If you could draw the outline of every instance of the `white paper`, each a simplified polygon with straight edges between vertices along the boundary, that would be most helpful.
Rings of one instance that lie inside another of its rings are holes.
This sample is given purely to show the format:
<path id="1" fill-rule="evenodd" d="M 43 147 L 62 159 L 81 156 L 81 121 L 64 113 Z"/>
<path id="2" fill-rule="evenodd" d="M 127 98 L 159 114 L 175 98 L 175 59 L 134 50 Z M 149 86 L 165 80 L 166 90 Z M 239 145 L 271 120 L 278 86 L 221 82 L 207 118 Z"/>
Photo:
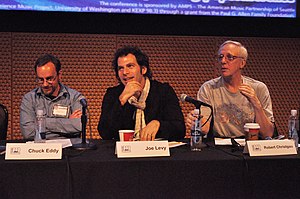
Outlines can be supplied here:
<path id="1" fill-rule="evenodd" d="M 170 141 L 172 142 L 168 142 L 169 148 L 172 148 L 184 145 L 188 144 L 183 142 L 182 142 Z"/>
<path id="2" fill-rule="evenodd" d="M 72 146 L 72 143 L 70 139 L 54 139 L 50 140 L 46 140 L 46 143 L 60 143 L 62 144 L 62 148 L 66 148 Z M 29 142 L 25 142 L 28 143 L 34 143 L 34 141 L 27 141 Z"/>
<path id="3" fill-rule="evenodd" d="M 215 138 L 215 145 L 232 145 L 231 140 L 231 138 Z M 245 139 L 233 139 L 241 145 L 241 146 L 245 146 Z"/>

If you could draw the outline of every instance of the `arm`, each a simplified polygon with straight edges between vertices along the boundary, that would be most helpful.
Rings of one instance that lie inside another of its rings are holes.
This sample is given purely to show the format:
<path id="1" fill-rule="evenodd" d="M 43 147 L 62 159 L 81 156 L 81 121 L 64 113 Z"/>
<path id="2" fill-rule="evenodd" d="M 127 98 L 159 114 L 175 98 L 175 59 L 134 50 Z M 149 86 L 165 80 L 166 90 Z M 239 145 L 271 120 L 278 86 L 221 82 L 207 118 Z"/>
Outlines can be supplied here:
<path id="1" fill-rule="evenodd" d="M 273 124 L 267 116 L 266 114 L 269 110 L 269 115 L 273 115 L 272 109 L 272 105 L 270 96 L 269 92 L 267 88 L 264 84 L 258 85 L 257 91 L 258 93 L 249 85 L 243 84 L 239 87 L 241 93 L 246 96 L 253 106 L 255 114 L 255 118 L 256 122 L 260 125 L 260 132 L 263 137 L 264 138 L 268 136 L 272 138 L 274 130 L 274 126 Z"/>
<path id="2" fill-rule="evenodd" d="M 119 97 L 120 93 L 115 89 L 117 88 L 109 88 L 106 92 L 103 99 L 100 118 L 98 125 L 98 131 L 101 137 L 106 140 L 117 139 L 119 138 L 118 131 L 118 130 L 123 129 L 134 129 L 133 121 L 131 112 L 132 114 L 134 110 L 128 103 L 127 101 L 122 107 Z"/>
<path id="3" fill-rule="evenodd" d="M 65 118 L 56 118 L 46 117 L 46 129 L 51 132 L 56 132 L 70 134 L 75 133 L 83 131 L 82 130 L 81 118 L 71 118 L 73 119 Z"/>
<path id="4" fill-rule="evenodd" d="M 65 104 L 66 105 L 70 105 L 70 115 L 66 118 L 46 117 L 46 129 L 51 132 L 56 132 L 69 134 L 81 132 L 82 131 L 81 116 L 82 105 L 80 103 L 80 99 L 84 98 L 83 95 L 76 91 L 71 89 L 69 90 L 70 94 L 70 98 L 66 100 L 62 100 Z"/>
<path id="5" fill-rule="evenodd" d="M 67 105 L 70 105 L 71 109 L 70 108 L 71 114 L 70 118 L 56 118 L 51 116 L 50 112 L 51 112 L 49 104 L 53 104 L 51 101 L 51 103 L 42 97 L 36 98 L 35 93 L 30 92 L 23 97 L 22 102 L 20 108 L 20 126 L 22 135 L 26 139 L 33 139 L 35 132 L 35 121 L 36 113 L 35 113 L 37 109 L 43 109 L 46 115 L 46 128 L 47 132 L 56 132 L 72 134 L 71 133 L 81 132 L 82 129 L 80 115 L 81 117 L 81 105 L 79 99 L 83 98 L 81 94 L 77 92 L 73 96 L 72 94 L 70 99 L 63 99 L 61 103 L 63 102 Z"/>
<path id="6" fill-rule="evenodd" d="M 158 138 L 164 138 L 170 140 L 176 140 L 183 139 L 185 135 L 186 128 L 185 127 L 184 119 L 178 99 L 176 93 L 170 85 L 166 83 L 162 85 L 162 89 L 157 92 L 159 92 L 158 96 L 152 96 L 152 99 L 160 100 L 158 102 L 154 100 L 149 106 L 158 106 L 160 114 L 154 116 L 145 128 L 149 125 L 153 128 L 148 129 L 153 129 L 158 129 L 157 133 L 155 137 Z M 159 104 L 159 106 L 155 104 Z M 158 122 L 154 121 L 157 120 Z M 148 103 L 147 106 L 148 108 Z"/>
<path id="7" fill-rule="evenodd" d="M 35 110 L 33 106 L 33 102 L 31 98 L 30 99 L 30 95 L 26 94 L 23 98 L 21 103 L 20 110 L 20 126 L 21 132 L 24 138 L 27 139 L 33 139 L 35 132 L 35 119 L 36 115 Z"/>

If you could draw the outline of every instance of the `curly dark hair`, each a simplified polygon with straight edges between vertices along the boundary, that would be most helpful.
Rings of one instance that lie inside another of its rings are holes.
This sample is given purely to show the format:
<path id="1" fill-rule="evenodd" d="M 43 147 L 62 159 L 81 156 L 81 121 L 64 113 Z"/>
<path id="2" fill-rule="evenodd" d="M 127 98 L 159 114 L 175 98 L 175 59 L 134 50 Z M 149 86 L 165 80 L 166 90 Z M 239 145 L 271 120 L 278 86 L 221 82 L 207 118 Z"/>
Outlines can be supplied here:
<path id="1" fill-rule="evenodd" d="M 129 54 L 133 54 L 135 57 L 140 67 L 140 68 L 142 72 L 142 67 L 146 67 L 147 68 L 147 72 L 143 75 L 151 79 L 152 79 L 152 72 L 149 65 L 149 59 L 147 55 L 141 51 L 138 47 L 132 46 L 125 46 L 121 48 L 120 48 L 115 52 L 113 62 L 112 60 L 112 65 L 115 72 L 115 75 L 119 82 L 120 82 L 120 79 L 118 75 L 118 58 L 121 57 L 126 56 Z"/>

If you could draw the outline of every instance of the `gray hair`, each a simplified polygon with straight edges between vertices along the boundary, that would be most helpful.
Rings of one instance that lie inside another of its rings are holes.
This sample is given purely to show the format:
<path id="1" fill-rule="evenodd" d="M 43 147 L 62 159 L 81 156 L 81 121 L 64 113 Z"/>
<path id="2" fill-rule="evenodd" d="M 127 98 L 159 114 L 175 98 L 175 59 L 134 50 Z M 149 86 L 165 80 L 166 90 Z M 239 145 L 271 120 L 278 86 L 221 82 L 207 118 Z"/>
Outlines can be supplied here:
<path id="1" fill-rule="evenodd" d="M 239 47 L 240 49 L 240 56 L 242 56 L 245 60 L 246 61 L 248 57 L 248 53 L 246 48 L 239 42 L 230 40 L 225 41 L 223 44 L 220 45 L 219 49 L 220 49 L 227 44 L 232 44 Z"/>

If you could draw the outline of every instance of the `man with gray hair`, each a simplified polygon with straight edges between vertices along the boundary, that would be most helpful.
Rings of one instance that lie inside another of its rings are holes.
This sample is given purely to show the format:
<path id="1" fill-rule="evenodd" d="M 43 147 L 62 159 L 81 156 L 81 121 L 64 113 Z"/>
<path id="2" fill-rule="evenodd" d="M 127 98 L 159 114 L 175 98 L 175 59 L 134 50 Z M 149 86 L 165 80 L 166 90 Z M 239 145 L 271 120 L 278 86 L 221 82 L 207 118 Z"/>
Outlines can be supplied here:
<path id="1" fill-rule="evenodd" d="M 267 87 L 264 83 L 242 75 L 243 68 L 246 66 L 248 56 L 247 49 L 239 42 L 229 40 L 221 44 L 218 51 L 217 60 L 219 64 L 221 75 L 220 77 L 205 82 L 200 88 L 197 95 L 197 99 L 212 106 L 214 114 L 214 122 L 213 131 L 215 136 L 220 137 L 245 137 L 243 128 L 244 124 L 254 122 L 260 124 L 260 137 L 264 139 L 264 138 L 273 136 L 274 128 L 273 124 L 274 120 L 270 95 Z M 202 123 L 206 121 L 209 116 L 211 111 L 206 107 L 201 107 Z M 190 111 L 186 119 L 186 124 L 189 128 L 194 122 L 195 118 Z M 202 128 L 203 133 L 208 133 L 210 125 L 208 121 Z"/>

